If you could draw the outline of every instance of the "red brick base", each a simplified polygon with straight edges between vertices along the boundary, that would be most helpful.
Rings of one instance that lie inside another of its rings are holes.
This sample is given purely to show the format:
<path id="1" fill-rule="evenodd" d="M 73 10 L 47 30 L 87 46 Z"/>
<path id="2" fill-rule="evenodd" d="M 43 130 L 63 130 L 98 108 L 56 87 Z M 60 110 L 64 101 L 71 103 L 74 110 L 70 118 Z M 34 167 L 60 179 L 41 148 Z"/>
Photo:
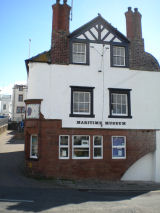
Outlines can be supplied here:
<path id="1" fill-rule="evenodd" d="M 40 121 L 34 120 L 26 120 L 25 127 L 25 151 L 26 163 L 27 167 L 31 173 L 35 175 L 39 175 L 47 177 L 61 178 L 72 179 L 80 179 L 87 178 L 107 180 L 120 180 L 122 176 L 129 167 L 136 161 L 146 154 L 155 150 L 155 140 L 156 138 L 154 130 L 128 130 L 94 129 L 90 129 L 62 128 L 62 124 L 61 120 L 47 120 L 41 119 Z M 72 159 L 72 135 L 90 135 L 90 159 Z M 126 136 L 126 159 L 112 159 L 112 144 L 111 137 L 113 136 Z M 70 159 L 59 159 L 59 135 L 70 135 Z M 103 159 L 93 159 L 93 135 L 103 135 Z M 30 159 L 30 134 L 38 134 L 39 139 L 38 144 L 39 154 L 39 158 L 36 160 Z"/>

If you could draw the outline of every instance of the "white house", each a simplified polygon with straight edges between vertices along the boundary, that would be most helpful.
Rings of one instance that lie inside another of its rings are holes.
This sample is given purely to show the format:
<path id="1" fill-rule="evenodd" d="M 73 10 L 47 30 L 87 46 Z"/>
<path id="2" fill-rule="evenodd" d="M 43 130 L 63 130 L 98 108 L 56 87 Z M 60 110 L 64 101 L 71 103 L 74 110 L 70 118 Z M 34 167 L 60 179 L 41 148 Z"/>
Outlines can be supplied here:
<path id="1" fill-rule="evenodd" d="M 12 115 L 11 120 L 17 122 L 19 122 L 25 119 L 25 105 L 24 101 L 27 97 L 27 86 L 25 85 L 21 85 L 15 84 L 13 88 L 12 101 Z"/>
<path id="2" fill-rule="evenodd" d="M 0 98 L 0 116 L 4 116 L 11 117 L 11 95 L 2 95 L 1 93 Z"/>
<path id="3" fill-rule="evenodd" d="M 160 182 L 160 121 L 159 116 L 160 100 L 157 98 L 160 90 L 160 68 L 156 59 L 144 50 L 144 41 L 142 37 L 141 24 L 141 16 L 136 7 L 134 13 L 130 7 L 126 13 L 127 37 L 120 32 L 99 15 L 95 18 L 73 32 L 69 34 L 69 20 L 70 8 L 65 0 L 62 5 L 58 0 L 53 7 L 53 16 L 51 50 L 42 53 L 26 61 L 28 76 L 28 91 L 26 103 L 25 141 L 26 164 L 29 171 L 33 174 L 43 175 L 49 177 L 59 177 L 75 179 L 82 178 L 86 178 L 112 180 L 143 180 Z"/>

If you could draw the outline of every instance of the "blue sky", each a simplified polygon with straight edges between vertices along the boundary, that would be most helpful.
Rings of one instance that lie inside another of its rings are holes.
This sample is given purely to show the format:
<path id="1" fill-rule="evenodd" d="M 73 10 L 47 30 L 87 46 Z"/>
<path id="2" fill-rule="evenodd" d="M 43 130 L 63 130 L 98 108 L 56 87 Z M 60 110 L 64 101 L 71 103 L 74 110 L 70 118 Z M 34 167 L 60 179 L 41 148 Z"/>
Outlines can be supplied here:
<path id="1" fill-rule="evenodd" d="M 10 93 L 14 83 L 25 83 L 27 78 L 24 60 L 29 57 L 29 39 L 31 39 L 31 46 L 30 55 L 31 57 L 39 53 L 50 49 L 51 37 L 52 13 L 52 6 L 57 0 L 1 0 L 0 13 L 0 50 L 0 88 L 3 93 Z M 71 32 L 88 22 L 92 19 L 97 16 L 98 13 L 121 32 L 126 35 L 126 27 L 125 16 L 124 14 L 129 6 L 138 8 L 142 16 L 142 33 L 145 43 L 145 50 L 155 56 L 160 64 L 160 44 L 159 46 L 160 30 L 159 24 L 160 18 L 160 0 L 124 0 L 120 1 L 116 0 L 73 0 L 73 19 L 70 23 L 70 32 Z M 71 0 L 68 0 L 68 4 L 71 4 Z"/>

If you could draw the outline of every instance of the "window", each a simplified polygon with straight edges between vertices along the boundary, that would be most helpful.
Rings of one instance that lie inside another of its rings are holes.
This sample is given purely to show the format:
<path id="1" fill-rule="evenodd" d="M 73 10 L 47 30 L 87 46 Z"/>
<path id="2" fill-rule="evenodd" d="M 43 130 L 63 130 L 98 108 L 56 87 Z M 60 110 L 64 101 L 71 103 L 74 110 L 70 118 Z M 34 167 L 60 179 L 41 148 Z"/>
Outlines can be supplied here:
<path id="1" fill-rule="evenodd" d="M 38 157 L 38 136 L 36 135 L 31 135 L 30 146 L 30 158 L 34 158 L 37 159 Z"/>
<path id="2" fill-rule="evenodd" d="M 111 65 L 115 67 L 128 67 L 129 65 L 129 59 L 128 46 L 123 46 L 111 45 Z"/>
<path id="3" fill-rule="evenodd" d="M 126 137 L 122 136 L 113 136 L 112 139 L 112 159 L 125 159 L 126 157 Z"/>
<path id="4" fill-rule="evenodd" d="M 80 63 L 85 64 L 86 62 L 86 44 L 84 43 L 73 43 L 72 46 L 72 62 L 75 63 Z"/>
<path id="5" fill-rule="evenodd" d="M 18 97 L 18 101 L 21 102 L 23 102 L 23 95 L 19 95 Z"/>
<path id="6" fill-rule="evenodd" d="M 16 112 L 19 113 L 25 113 L 25 107 L 17 107 L 17 108 Z"/>
<path id="7" fill-rule="evenodd" d="M 59 136 L 59 159 L 69 159 L 69 136 Z"/>
<path id="8" fill-rule="evenodd" d="M 131 113 L 130 95 L 130 89 L 119 89 L 109 88 L 110 105 L 110 113 L 109 117 L 118 118 L 132 118 Z"/>
<path id="9" fill-rule="evenodd" d="M 94 117 L 93 112 L 93 87 L 75 87 L 71 86 L 71 112 L 70 116 L 73 117 Z"/>
<path id="10" fill-rule="evenodd" d="M 19 91 L 23 91 L 23 86 L 19 86 Z"/>
<path id="11" fill-rule="evenodd" d="M 103 157 L 103 137 L 101 136 L 94 136 L 93 139 L 93 158 L 96 159 L 102 159 Z"/>
<path id="12" fill-rule="evenodd" d="M 6 104 L 3 105 L 3 110 L 6 110 Z"/>
<path id="13" fill-rule="evenodd" d="M 89 159 L 90 157 L 90 137 L 88 136 L 73 136 L 72 139 L 72 158 L 75 159 Z"/>

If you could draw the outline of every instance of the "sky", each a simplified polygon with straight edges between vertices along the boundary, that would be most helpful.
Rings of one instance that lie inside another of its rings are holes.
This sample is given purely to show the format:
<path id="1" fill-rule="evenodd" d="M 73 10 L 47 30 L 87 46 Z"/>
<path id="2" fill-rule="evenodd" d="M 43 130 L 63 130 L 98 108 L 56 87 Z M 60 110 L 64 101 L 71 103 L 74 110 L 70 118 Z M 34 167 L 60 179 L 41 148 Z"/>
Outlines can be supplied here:
<path id="1" fill-rule="evenodd" d="M 52 19 L 52 5 L 55 4 L 56 0 L 1 0 L 0 3 L 0 66 L 0 89 L 1 94 L 11 94 L 13 85 L 16 83 L 23 84 L 27 82 L 27 76 L 25 64 L 25 60 L 42 52 L 50 49 L 51 43 Z M 72 21 L 70 21 L 70 33 L 88 22 L 97 16 L 98 13 L 122 33 L 126 36 L 126 22 L 124 13 L 128 10 L 128 7 L 137 8 L 142 15 L 142 34 L 145 44 L 145 50 L 155 56 L 160 64 L 160 45 L 159 41 L 160 35 L 160 29 L 159 25 L 160 17 L 160 0 L 91 0 L 73 0 Z M 71 5 L 71 0 L 67 0 L 68 4 Z M 30 38 L 32 42 L 29 42 Z"/>

